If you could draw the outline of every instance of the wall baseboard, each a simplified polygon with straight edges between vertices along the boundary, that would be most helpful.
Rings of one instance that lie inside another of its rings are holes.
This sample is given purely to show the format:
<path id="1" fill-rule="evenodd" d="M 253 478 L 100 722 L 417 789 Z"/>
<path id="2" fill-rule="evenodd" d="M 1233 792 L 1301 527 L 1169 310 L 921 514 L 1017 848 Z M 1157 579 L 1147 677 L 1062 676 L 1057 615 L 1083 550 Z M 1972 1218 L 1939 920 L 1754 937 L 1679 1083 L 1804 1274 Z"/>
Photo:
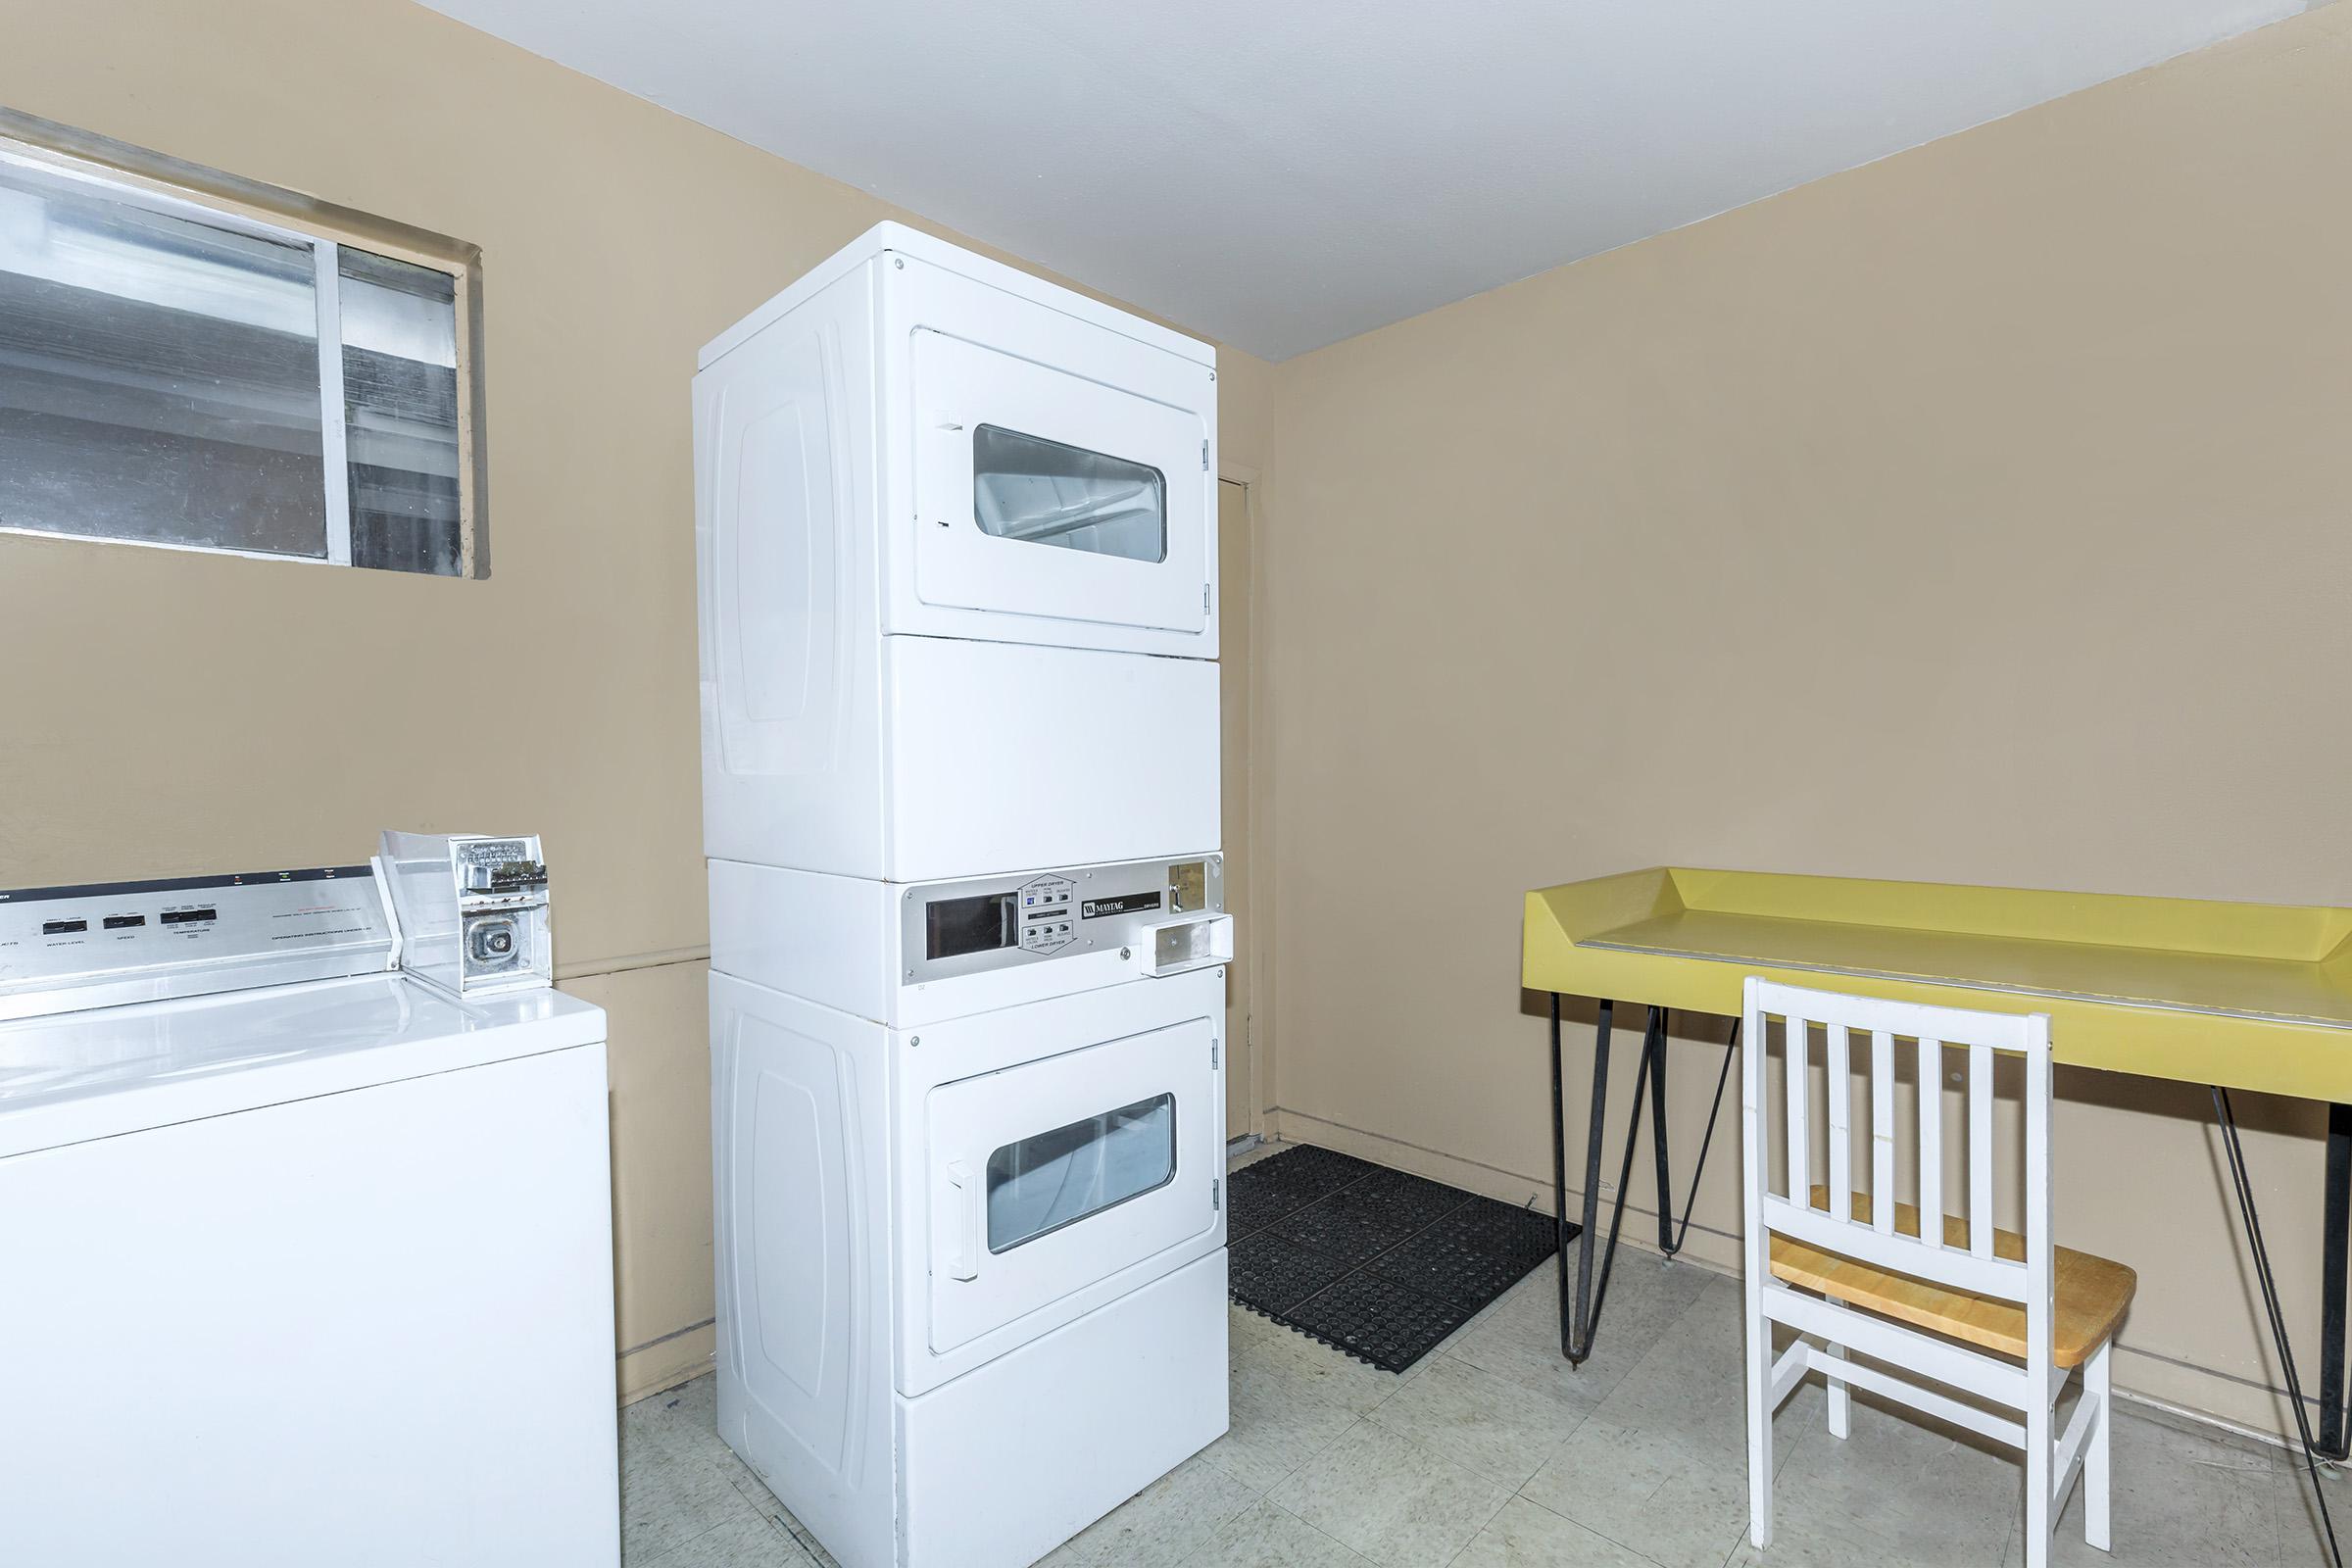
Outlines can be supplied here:
<path id="1" fill-rule="evenodd" d="M 2291 1410 L 2284 1392 L 2222 1371 L 2118 1342 L 2114 1377 L 2117 1396 L 2231 1437 L 2297 1448 Z M 1330 1121 L 1284 1106 L 1267 1112 L 1264 1137 L 1269 1142 L 1309 1142 L 1496 1199 L 1551 1212 L 1552 1191 L 1549 1179 L 1533 1177 Z M 1740 1238 L 1692 1223 L 1677 1259 L 1731 1278 L 1740 1277 Z M 1654 1211 L 1628 1201 L 1621 1246 L 1656 1256 Z M 1581 1202 L 1581 1190 L 1571 1187 L 1567 1197 L 1572 1207 Z"/>
<path id="2" fill-rule="evenodd" d="M 666 1391 L 715 1369 L 715 1327 L 706 1324 L 652 1343 L 617 1357 L 618 1404 L 625 1406 Z"/>

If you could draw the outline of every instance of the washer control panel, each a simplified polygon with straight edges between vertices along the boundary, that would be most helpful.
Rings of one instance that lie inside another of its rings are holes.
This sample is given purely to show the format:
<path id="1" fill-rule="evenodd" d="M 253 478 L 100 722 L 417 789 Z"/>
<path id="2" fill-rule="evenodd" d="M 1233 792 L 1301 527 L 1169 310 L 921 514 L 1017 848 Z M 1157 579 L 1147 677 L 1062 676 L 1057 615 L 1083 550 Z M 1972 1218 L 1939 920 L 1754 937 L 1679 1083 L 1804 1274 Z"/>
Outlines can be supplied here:
<path id="1" fill-rule="evenodd" d="M 0 891 L 0 1018 L 34 1016 L 118 1004 L 386 970 L 393 948 L 391 925 L 377 882 L 367 865 L 344 866 Z"/>
<path id="2" fill-rule="evenodd" d="M 1215 855 L 1054 869 L 1018 875 L 915 885 L 903 892 L 902 982 L 917 984 L 1095 953 L 1150 949 L 1152 929 L 1184 914 L 1223 911 L 1221 858 Z"/>

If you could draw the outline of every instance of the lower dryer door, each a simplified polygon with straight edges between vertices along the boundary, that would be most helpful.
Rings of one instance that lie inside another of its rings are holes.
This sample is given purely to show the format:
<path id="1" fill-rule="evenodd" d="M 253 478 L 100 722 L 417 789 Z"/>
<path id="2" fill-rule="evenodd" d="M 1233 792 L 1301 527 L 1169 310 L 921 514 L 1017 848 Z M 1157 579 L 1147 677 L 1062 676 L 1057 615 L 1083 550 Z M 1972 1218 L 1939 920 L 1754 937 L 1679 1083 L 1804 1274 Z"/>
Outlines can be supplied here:
<path id="1" fill-rule="evenodd" d="M 929 1088 L 922 1106 L 923 1159 L 928 1197 L 929 1351 L 938 1357 L 998 1335 L 992 1355 L 1214 1248 L 1222 1234 L 1221 969 L 1124 985 L 927 1027 L 921 1051 L 937 1059 L 1005 1063 Z"/>

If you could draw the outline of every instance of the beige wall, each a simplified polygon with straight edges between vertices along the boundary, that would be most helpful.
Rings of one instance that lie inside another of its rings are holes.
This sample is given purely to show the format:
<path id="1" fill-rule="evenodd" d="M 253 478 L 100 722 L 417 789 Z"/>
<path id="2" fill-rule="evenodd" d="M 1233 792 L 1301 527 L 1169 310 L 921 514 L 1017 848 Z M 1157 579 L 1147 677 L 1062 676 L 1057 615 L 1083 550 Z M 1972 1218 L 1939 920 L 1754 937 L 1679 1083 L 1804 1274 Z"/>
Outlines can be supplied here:
<path id="1" fill-rule="evenodd" d="M 878 202 L 406 3 L 248 0 L 216 7 L 99 0 L 72 6 L 12 6 L 0 30 L 0 104 L 475 243 L 483 248 L 493 577 L 476 583 L 0 535 L 0 885 L 354 860 L 381 827 L 542 831 L 556 876 L 559 962 L 570 988 L 610 1008 L 619 1304 L 623 1390 L 657 1387 L 708 1357 L 711 1304 L 703 958 L 707 946 L 699 811 L 688 383 L 698 346 L 890 210 Z M 1266 367 L 1228 352 L 1224 446 L 1231 462 L 1257 465 Z M 459 725 L 457 704 L 485 668 L 497 669 L 505 723 Z"/>
<path id="2" fill-rule="evenodd" d="M 1518 897 L 1526 887 L 1665 862 L 2282 902 L 2352 903 L 2352 731 L 2343 679 L 2352 653 L 2352 7 L 2337 7 L 1679 231 L 1344 343 L 1283 366 L 1262 545 L 1279 947 L 1279 1127 L 1522 1197 L 1549 1187 L 1544 1026 L 1516 984 Z M 2059 1239 L 2132 1262 L 2144 1281 L 2117 1376 L 2135 1389 L 2268 1425 L 2283 1413 L 2232 1379 L 2271 1383 L 2200 1093 L 2076 1071 L 2061 1075 Z M 2303 1346 L 2316 1320 L 2319 1154 L 2311 1106 L 2255 1103 L 2252 1158 Z M 1717 1145 L 1692 1248 L 1727 1262 L 1736 1214 L 1736 1136 Z M 1687 1171 L 1722 1051 L 1693 1042 L 1675 1054 L 1676 1128 Z M 1590 1036 L 1581 1011 L 1570 1049 L 1570 1124 L 1582 1126 Z M 1633 1053 L 1621 1052 L 1616 1106 L 1630 1101 Z M 1719 1043 L 1722 1020 L 1677 1020 Z"/>
<path id="3" fill-rule="evenodd" d="M 2352 859 L 2333 808 L 2352 764 L 2343 706 L 2352 361 L 2352 8 L 2339 8 L 1273 368 L 1228 351 L 1221 375 L 1225 468 L 1253 475 L 1261 667 L 1253 672 L 1257 1051 L 1282 1126 L 1524 1198 L 1547 1177 L 1543 1027 L 1515 987 L 1517 895 L 1525 886 L 1665 860 L 2256 899 L 2352 902 Z M 623 1387 L 656 1387 L 708 1355 L 710 1296 L 686 383 L 698 344 L 888 210 L 870 199 L 395 0 L 190 8 L 110 1 L 10 15 L 0 103 L 483 245 L 495 576 L 460 583 L 0 536 L 0 884 L 351 858 L 381 825 L 537 828 L 549 838 L 566 983 L 611 1009 Z M 2276 1413 L 2231 1379 L 2269 1381 L 2197 1096 L 2081 1073 L 2062 1082 L 2061 1234 L 2142 1268 L 2127 1384 L 2252 1420 Z M 2316 1159 L 2307 1108 L 2258 1104 L 2254 1153 L 2303 1334 L 2313 1313 Z M 508 660 L 527 721 L 489 758 L 449 728 L 452 696 L 489 647 Z M 1691 1149 L 1718 1054 L 1697 1043 L 1677 1054 L 1678 1134 Z M 1733 1170 L 1719 1149 L 1692 1245 L 1728 1257 Z M 1776 739 L 1796 717 L 1839 739 L 1834 754 Z"/>

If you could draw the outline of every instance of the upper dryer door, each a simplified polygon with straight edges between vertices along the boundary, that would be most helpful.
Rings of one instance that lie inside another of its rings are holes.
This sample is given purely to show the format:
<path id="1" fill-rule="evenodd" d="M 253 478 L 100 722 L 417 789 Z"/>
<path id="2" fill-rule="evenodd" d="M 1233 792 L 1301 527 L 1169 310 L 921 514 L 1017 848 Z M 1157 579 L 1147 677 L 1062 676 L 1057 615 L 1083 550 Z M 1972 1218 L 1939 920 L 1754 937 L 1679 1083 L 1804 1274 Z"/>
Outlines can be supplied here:
<path id="1" fill-rule="evenodd" d="M 911 333 L 915 491 L 912 588 L 919 605 L 939 611 L 985 612 L 989 619 L 939 628 L 955 635 L 1214 658 L 1212 512 L 1208 422 L 1198 409 L 1181 408 L 932 328 Z"/>

